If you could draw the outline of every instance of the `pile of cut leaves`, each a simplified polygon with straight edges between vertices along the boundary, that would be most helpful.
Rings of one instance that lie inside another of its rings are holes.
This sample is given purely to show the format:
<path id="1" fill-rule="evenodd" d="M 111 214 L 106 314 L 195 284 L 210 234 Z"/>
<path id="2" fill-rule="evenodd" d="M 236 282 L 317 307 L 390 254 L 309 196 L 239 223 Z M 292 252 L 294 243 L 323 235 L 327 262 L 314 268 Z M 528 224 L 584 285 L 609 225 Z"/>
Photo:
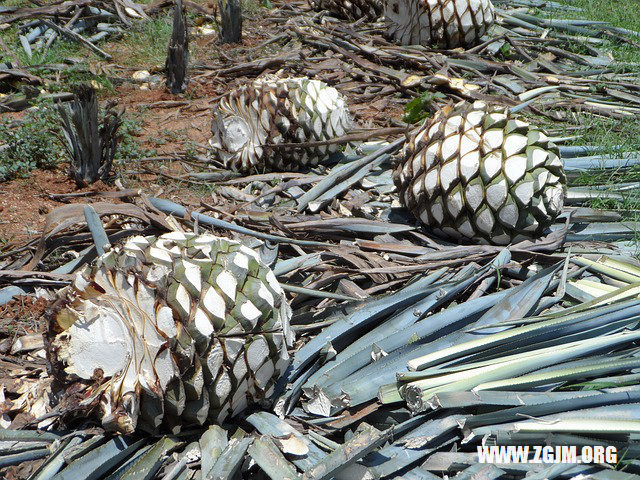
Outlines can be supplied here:
<path id="1" fill-rule="evenodd" d="M 194 212 L 167 200 L 139 196 L 137 191 L 121 191 L 123 203 L 95 202 L 90 209 L 74 203 L 51 212 L 44 237 L 14 253 L 13 265 L 0 271 L 2 281 L 13 285 L 0 290 L 6 318 L 20 316 L 19 300 L 36 294 L 45 298 L 72 279 L 72 272 L 108 246 L 130 235 L 213 228 L 258 250 L 288 292 L 295 312 L 291 323 L 299 336 L 291 367 L 281 381 L 271 409 L 256 407 L 224 424 L 161 436 L 108 434 L 91 418 L 69 425 L 59 422 L 62 411 L 48 408 L 40 395 L 48 376 L 40 331 L 3 330 L 3 401 L 0 462 L 7 478 L 279 478 L 430 478 L 443 474 L 502 476 L 535 473 L 535 478 L 573 477 L 583 473 L 599 478 L 633 478 L 639 446 L 636 439 L 640 396 L 638 348 L 640 312 L 640 263 L 612 246 L 610 255 L 588 253 L 580 243 L 564 240 L 565 229 L 540 242 L 502 248 L 429 245 L 415 229 L 378 221 L 344 223 L 338 231 L 329 219 L 304 230 L 326 241 L 306 239 L 291 228 L 288 236 L 252 229 Z M 619 461 L 614 465 L 477 464 L 478 445 L 615 445 Z M 61 265 L 61 248 L 75 253 Z"/>

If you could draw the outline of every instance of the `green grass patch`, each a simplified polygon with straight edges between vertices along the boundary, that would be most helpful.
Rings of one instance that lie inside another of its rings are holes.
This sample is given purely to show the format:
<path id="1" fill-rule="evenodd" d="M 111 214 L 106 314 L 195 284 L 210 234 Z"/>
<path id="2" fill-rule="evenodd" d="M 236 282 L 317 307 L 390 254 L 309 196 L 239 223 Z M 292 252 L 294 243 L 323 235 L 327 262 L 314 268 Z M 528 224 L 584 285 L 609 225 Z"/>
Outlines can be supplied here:
<path id="1" fill-rule="evenodd" d="M 135 24 L 126 31 L 122 39 L 118 40 L 118 49 L 122 49 L 126 54 L 126 65 L 141 69 L 148 69 L 154 67 L 163 67 L 166 59 L 168 42 L 172 31 L 172 19 L 170 10 L 146 22 L 140 22 Z"/>
<path id="2" fill-rule="evenodd" d="M 559 136 L 578 136 L 566 145 L 592 145 L 603 150 L 597 153 L 621 158 L 624 152 L 640 151 L 640 123 L 636 117 L 630 117 L 626 119 L 617 119 L 600 117 L 588 114 L 580 114 L 581 128 L 577 130 L 568 128 L 563 131 L 562 124 L 555 123 L 549 126 Z M 545 11 L 548 18 L 563 19 L 581 19 L 608 22 L 615 27 L 626 29 L 635 32 L 640 32 L 640 0 L 628 0 L 624 2 L 613 2 L 609 0 L 573 0 L 567 4 L 583 10 L 579 12 Z M 584 172 L 571 180 L 570 185 L 590 186 L 613 185 L 627 182 L 640 181 L 640 168 L 635 167 L 630 169 L 620 170 L 592 171 Z M 633 45 L 622 41 L 610 40 L 596 47 L 611 53 L 615 61 L 611 66 L 616 72 L 640 72 L 640 49 Z M 625 217 L 632 220 L 639 220 L 640 200 L 636 195 L 625 196 L 622 202 L 603 198 L 592 199 L 587 206 L 625 211 Z M 616 33 L 636 42 L 640 42 L 640 36 L 635 36 L 631 33 Z M 575 53 L 581 53 L 578 45 Z"/>
<path id="3" fill-rule="evenodd" d="M 640 32 L 640 0 L 613 1 L 609 0 L 574 0 L 565 3 L 583 10 L 579 12 L 556 12 L 550 17 L 561 19 L 579 19 L 609 22 L 615 27 L 623 28 L 636 32 Z M 639 66 L 632 68 L 635 72 L 640 70 L 640 49 L 635 46 L 624 42 L 610 41 L 606 45 L 613 54 L 616 61 L 623 63 L 637 63 Z M 640 37 L 628 35 L 630 39 L 640 42 Z"/>

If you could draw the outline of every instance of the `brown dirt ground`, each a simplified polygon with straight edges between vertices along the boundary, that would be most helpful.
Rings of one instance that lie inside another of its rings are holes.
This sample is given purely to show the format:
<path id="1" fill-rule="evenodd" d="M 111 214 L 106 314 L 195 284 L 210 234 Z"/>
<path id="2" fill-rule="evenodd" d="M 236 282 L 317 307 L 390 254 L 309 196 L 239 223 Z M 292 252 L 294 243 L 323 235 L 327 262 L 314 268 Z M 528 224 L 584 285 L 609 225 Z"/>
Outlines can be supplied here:
<path id="1" fill-rule="evenodd" d="M 28 295 L 26 296 L 16 296 L 8 303 L 0 307 L 0 336 L 5 335 L 21 335 L 42 332 L 44 328 L 44 323 L 43 314 L 50 303 L 43 297 L 37 298 Z"/>
<path id="2" fill-rule="evenodd" d="M 75 183 L 67 175 L 62 164 L 60 168 L 53 170 L 37 170 L 31 173 L 30 178 L 18 179 L 8 182 L 0 183 L 0 250 L 7 243 L 21 244 L 40 235 L 46 214 L 63 203 L 49 198 L 48 194 L 59 194 L 94 191 L 104 191 L 115 190 L 115 187 L 109 186 L 99 182 L 87 188 L 76 189 Z M 75 199 L 72 202 L 81 202 L 87 200 Z"/>

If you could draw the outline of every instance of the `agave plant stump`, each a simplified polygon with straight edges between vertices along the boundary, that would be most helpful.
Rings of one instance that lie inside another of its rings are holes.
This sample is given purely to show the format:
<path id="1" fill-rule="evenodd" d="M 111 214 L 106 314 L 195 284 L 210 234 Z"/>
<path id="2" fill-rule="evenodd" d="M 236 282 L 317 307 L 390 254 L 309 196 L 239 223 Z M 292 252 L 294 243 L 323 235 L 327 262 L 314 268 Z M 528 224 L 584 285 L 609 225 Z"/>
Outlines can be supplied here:
<path id="1" fill-rule="evenodd" d="M 69 109 L 61 104 L 58 108 L 62 123 L 61 127 L 65 141 L 65 146 L 70 157 L 70 172 L 79 187 L 94 183 L 99 180 L 107 181 L 111 176 L 111 169 L 121 136 L 117 133 L 122 122 L 122 112 L 116 113 L 113 102 L 107 106 L 103 119 L 100 122 L 97 95 L 95 89 L 88 85 L 82 84 L 75 88 L 74 99 Z"/>
<path id="2" fill-rule="evenodd" d="M 186 26 L 186 17 L 182 2 L 182 0 L 176 0 L 173 16 L 173 27 L 172 36 L 169 43 L 166 64 L 166 84 L 168 89 L 172 94 L 183 93 L 186 89 L 188 85 L 188 79 L 187 75 L 189 51 L 188 48 L 188 32 Z"/>
<path id="3" fill-rule="evenodd" d="M 242 36 L 242 14 L 240 2 L 239 0 L 218 0 L 218 6 L 221 18 L 220 31 L 220 38 L 223 43 L 240 43 Z"/>

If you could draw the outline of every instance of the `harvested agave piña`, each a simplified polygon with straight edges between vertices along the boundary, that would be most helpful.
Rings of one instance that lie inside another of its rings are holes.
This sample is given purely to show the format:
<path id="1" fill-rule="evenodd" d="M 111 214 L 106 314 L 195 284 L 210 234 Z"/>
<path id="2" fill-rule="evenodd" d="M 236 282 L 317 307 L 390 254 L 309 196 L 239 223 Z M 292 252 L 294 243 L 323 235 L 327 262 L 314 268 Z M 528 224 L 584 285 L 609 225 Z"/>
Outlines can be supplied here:
<path id="1" fill-rule="evenodd" d="M 402 157 L 393 175 L 401 202 L 435 234 L 457 240 L 496 244 L 506 244 L 540 236 L 562 210 L 566 188 L 566 179 L 557 148 L 539 128 L 516 118 L 506 107 L 490 106 L 482 102 L 462 103 L 446 107 L 420 127 L 405 146 Z"/>
<path id="2" fill-rule="evenodd" d="M 162 430 L 175 431 L 184 425 L 201 425 L 207 422 L 221 423 L 227 416 L 239 413 L 249 404 L 263 400 L 269 396 L 275 382 L 289 363 L 287 348 L 294 341 L 289 326 L 290 310 L 283 291 L 271 270 L 261 262 L 256 252 L 234 241 L 209 235 L 174 232 L 157 237 L 136 236 L 98 258 L 96 262 L 78 273 L 72 285 L 62 290 L 50 314 L 48 355 L 63 398 L 81 391 L 86 410 L 96 407 L 105 429 L 129 433 L 139 429 L 151 432 Z"/>
<path id="3" fill-rule="evenodd" d="M 264 78 L 232 91 L 221 99 L 214 111 L 212 130 L 213 135 L 209 142 L 215 155 L 230 169 L 244 173 L 299 169 L 316 165 L 338 149 L 338 144 L 316 146 L 280 147 L 269 146 L 287 143 L 297 143 L 326 141 L 343 135 L 350 130 L 352 123 L 345 100 L 337 90 L 320 81 L 303 78 L 290 78 L 282 79 Z"/>
<path id="4" fill-rule="evenodd" d="M 388 0 L 385 6 L 385 15 L 388 37 L 403 45 L 415 45 L 434 46 L 447 49 L 474 46 L 493 24 L 495 20 L 495 10 L 490 0 Z"/>
<path id="5" fill-rule="evenodd" d="M 382 0 L 311 0 L 312 7 L 317 11 L 329 11 L 337 17 L 353 21 L 365 18 L 373 22 L 383 15 L 384 7 Z"/>

